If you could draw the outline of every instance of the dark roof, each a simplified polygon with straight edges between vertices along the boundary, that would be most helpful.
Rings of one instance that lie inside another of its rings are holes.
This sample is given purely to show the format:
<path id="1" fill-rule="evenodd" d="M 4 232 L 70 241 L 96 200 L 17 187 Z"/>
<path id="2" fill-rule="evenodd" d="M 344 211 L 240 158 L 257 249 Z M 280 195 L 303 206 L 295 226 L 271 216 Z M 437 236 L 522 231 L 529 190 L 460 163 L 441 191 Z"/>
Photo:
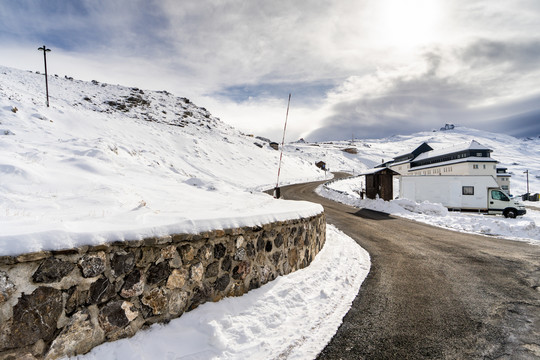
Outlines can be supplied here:
<path id="1" fill-rule="evenodd" d="M 385 171 L 392 173 L 392 175 L 400 175 L 399 173 L 395 171 L 388 168 L 372 168 L 374 169 L 369 169 L 362 173 L 357 176 L 359 176 L 376 174 L 377 173 Z"/>
<path id="2" fill-rule="evenodd" d="M 423 142 L 423 143 L 413 150 L 411 152 L 399 155 L 394 158 L 395 163 L 396 162 L 410 159 L 410 160 L 414 159 L 421 154 L 432 150 L 434 149 L 425 142 Z"/>

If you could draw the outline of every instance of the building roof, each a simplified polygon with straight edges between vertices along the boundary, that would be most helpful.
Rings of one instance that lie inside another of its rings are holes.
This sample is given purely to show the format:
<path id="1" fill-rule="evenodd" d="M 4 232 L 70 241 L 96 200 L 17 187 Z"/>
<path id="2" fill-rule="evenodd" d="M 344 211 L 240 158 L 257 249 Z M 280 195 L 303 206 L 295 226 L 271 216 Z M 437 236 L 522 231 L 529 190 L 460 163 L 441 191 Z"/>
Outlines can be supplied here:
<path id="1" fill-rule="evenodd" d="M 423 153 L 433 150 L 433 148 L 426 143 L 428 142 L 423 142 L 423 143 L 413 150 L 407 153 L 400 154 L 394 157 L 394 160 L 400 158 L 407 157 L 411 155 L 412 155 L 412 159 Z"/>
<path id="2" fill-rule="evenodd" d="M 385 167 L 386 168 L 375 168 L 369 169 L 364 172 L 360 174 L 357 175 L 359 176 L 370 175 L 375 174 L 380 172 L 385 171 L 393 173 L 393 175 L 400 175 L 399 173 L 395 172 L 395 171 Z"/>
<path id="3" fill-rule="evenodd" d="M 473 140 L 469 143 L 465 143 L 457 144 L 454 146 L 446 148 L 425 152 L 417 156 L 414 160 L 417 161 L 428 159 L 430 158 L 444 155 L 457 153 L 468 150 L 488 150 L 491 152 L 492 150 L 482 145 L 475 140 Z"/>

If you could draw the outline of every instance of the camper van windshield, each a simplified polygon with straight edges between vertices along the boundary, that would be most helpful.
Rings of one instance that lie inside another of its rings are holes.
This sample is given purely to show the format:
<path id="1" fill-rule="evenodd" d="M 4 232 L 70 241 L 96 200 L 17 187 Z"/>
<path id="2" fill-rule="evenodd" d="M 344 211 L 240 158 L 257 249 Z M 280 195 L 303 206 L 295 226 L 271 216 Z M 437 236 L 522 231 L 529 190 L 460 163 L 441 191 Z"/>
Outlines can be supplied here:
<path id="1" fill-rule="evenodd" d="M 497 190 L 493 190 L 491 194 L 492 194 L 492 199 L 495 200 L 509 201 L 509 198 L 502 192 Z"/>

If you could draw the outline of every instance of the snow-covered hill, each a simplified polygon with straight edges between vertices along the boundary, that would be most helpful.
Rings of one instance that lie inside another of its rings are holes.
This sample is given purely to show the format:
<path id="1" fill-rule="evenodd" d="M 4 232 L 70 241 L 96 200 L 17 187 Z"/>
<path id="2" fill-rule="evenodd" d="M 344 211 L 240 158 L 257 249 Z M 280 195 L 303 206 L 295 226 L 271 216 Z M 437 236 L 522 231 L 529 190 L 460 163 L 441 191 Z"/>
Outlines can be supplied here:
<path id="1" fill-rule="evenodd" d="M 39 74 L 0 67 L 0 243 L 0 255 L 102 242 L 111 239 L 132 239 L 175 232 L 194 232 L 216 228 L 249 225 L 319 212 L 323 209 L 317 205 L 277 201 L 252 189 L 272 186 L 276 181 L 279 153 L 260 140 L 240 133 L 186 99 L 177 97 L 165 92 L 147 91 L 115 85 L 78 81 L 63 77 L 49 76 L 50 108 L 45 107 L 44 76 Z M 324 178 L 324 172 L 302 158 L 284 156 L 281 180 L 286 183 Z"/>
<path id="2" fill-rule="evenodd" d="M 359 173 L 382 162 L 390 160 L 397 155 L 407 153 L 413 150 L 423 142 L 427 142 L 433 149 L 442 149 L 461 143 L 470 143 L 471 140 L 475 140 L 493 150 L 491 157 L 499 161 L 498 167 L 506 167 L 511 175 L 511 192 L 516 195 L 520 195 L 526 192 L 526 176 L 525 171 L 529 169 L 529 187 L 531 193 L 540 192 L 540 135 L 534 138 L 520 139 L 507 135 L 482 131 L 459 126 L 457 126 L 452 130 L 440 130 L 423 132 L 406 135 L 393 136 L 388 138 L 329 142 L 316 144 L 302 143 L 289 144 L 286 148 L 292 153 L 300 153 L 303 158 L 313 161 L 325 161 L 332 171 L 344 171 L 352 173 Z M 350 148 L 356 149 L 357 154 L 349 154 L 342 150 Z"/>

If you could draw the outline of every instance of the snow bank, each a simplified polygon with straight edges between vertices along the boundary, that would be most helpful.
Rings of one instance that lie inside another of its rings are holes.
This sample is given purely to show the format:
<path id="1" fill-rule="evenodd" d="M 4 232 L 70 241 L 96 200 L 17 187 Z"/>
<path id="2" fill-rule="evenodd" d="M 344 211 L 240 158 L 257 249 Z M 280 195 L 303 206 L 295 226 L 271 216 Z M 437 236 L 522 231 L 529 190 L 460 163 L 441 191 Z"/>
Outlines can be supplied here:
<path id="1" fill-rule="evenodd" d="M 406 199 L 399 199 L 388 201 L 380 199 L 361 199 L 356 191 L 359 187 L 360 177 L 335 181 L 327 185 L 322 185 L 317 188 L 317 193 L 327 198 L 359 208 L 365 208 L 398 216 L 453 230 L 470 233 L 502 237 L 514 240 L 525 241 L 533 244 L 540 245 L 540 211 L 528 209 L 526 215 L 513 219 L 509 219 L 499 216 L 470 213 L 450 212 L 440 204 L 436 204 L 428 202 L 419 203 Z"/>
<path id="2" fill-rule="evenodd" d="M 161 358 L 216 359 L 303 359 L 314 358 L 325 347 L 337 330 L 356 295 L 370 268 L 370 259 L 368 253 L 357 245 L 353 240 L 332 226 L 328 224 L 326 244 L 309 267 L 277 279 L 238 298 L 228 298 L 216 303 L 207 303 L 166 325 L 153 325 L 149 330 L 140 332 L 131 338 L 101 345 L 78 359 L 152 359 L 159 353 Z"/>

